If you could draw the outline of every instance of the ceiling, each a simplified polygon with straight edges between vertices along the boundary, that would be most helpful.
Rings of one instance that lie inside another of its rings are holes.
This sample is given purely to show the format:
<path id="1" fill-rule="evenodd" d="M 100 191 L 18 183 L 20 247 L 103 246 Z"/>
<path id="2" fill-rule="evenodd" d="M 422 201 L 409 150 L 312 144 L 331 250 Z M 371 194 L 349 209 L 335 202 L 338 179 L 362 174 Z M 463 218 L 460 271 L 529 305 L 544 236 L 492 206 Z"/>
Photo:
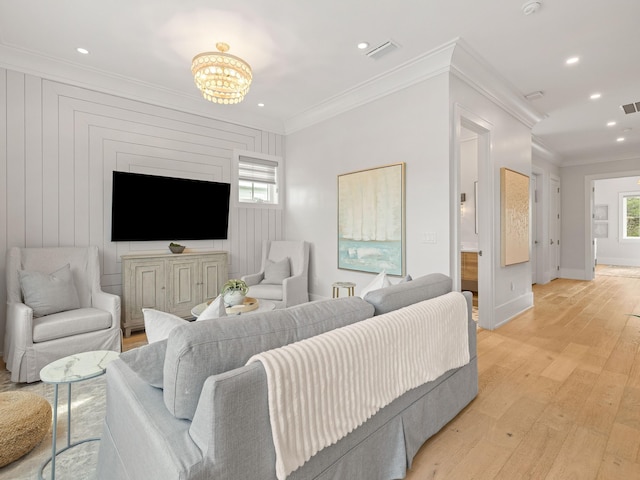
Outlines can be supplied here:
<path id="1" fill-rule="evenodd" d="M 533 107 L 546 116 L 532 129 L 536 140 L 558 164 L 640 158 L 640 113 L 625 115 L 619 105 L 640 101 L 640 64 L 638 60 L 640 3 L 636 0 L 543 0 L 538 12 L 526 16 L 521 8 L 525 0 L 322 0 L 241 0 L 234 3 L 214 0 L 112 0 L 104 2 L 81 0 L 32 0 L 0 3 L 0 66 L 63 80 L 85 79 L 84 84 L 99 76 L 181 96 L 210 110 L 213 117 L 266 118 L 285 126 L 288 121 L 328 100 L 460 36 L 521 95 L 542 90 L 544 96 L 531 102 Z M 238 105 L 214 105 L 201 98 L 189 71 L 192 56 L 213 48 L 219 40 L 231 44 L 230 53 L 244 58 L 253 68 L 254 81 L 244 102 Z M 401 48 L 376 60 L 366 57 L 365 52 L 390 39 Z M 579 63 L 567 67 L 564 61 L 571 56 L 580 56 Z M 356 44 L 363 41 L 371 44 L 367 50 L 357 50 Z M 90 50 L 89 56 L 76 53 L 77 46 Z M 596 101 L 588 97 L 597 91 L 602 97 Z M 610 128 L 606 124 L 610 121 L 618 122 Z"/>

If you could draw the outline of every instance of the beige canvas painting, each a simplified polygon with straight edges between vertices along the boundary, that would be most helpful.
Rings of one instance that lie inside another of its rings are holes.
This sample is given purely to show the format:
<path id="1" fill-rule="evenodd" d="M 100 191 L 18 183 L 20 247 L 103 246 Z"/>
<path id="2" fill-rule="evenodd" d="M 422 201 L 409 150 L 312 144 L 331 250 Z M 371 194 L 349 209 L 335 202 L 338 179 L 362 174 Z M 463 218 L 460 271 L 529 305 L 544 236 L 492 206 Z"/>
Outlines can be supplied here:
<path id="1" fill-rule="evenodd" d="M 501 265 L 506 266 L 529 261 L 529 204 L 530 200 L 529 191 L 529 177 L 525 175 L 506 168 L 501 168 Z"/>
<path id="2" fill-rule="evenodd" d="M 385 272 L 390 275 L 404 275 L 405 267 L 404 240 L 404 163 L 400 163 L 344 174 L 338 176 L 338 268 L 368 272 Z"/>

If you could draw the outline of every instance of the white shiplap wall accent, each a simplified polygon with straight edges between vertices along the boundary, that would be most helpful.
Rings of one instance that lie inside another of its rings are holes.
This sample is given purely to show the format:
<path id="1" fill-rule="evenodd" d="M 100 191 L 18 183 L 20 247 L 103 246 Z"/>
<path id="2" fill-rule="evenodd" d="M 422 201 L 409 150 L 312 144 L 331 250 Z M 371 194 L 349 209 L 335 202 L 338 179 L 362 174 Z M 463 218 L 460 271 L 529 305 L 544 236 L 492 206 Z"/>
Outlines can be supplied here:
<path id="1" fill-rule="evenodd" d="M 121 294 L 121 272 L 120 255 L 133 251 L 167 251 L 167 242 L 110 242 L 112 170 L 117 170 L 228 182 L 231 180 L 232 156 L 234 149 L 284 156 L 284 141 L 281 135 L 64 84 L 10 70 L 0 69 L 0 253 L 0 303 L 6 304 L 5 252 L 9 247 L 74 246 L 97 245 L 101 255 L 102 285 L 106 291 Z M 188 248 L 196 250 L 218 249 L 230 252 L 229 274 L 233 279 L 260 268 L 262 240 L 284 238 L 283 209 L 231 208 L 229 222 L 229 240 L 220 241 L 184 241 Z M 185 208 L 201 209 L 203 221 L 216 221 L 216 205 L 191 205 L 184 198 Z M 0 332 L 3 337 L 6 311 L 3 307 L 0 314 Z M 212 109 L 233 108 L 211 104 Z"/>

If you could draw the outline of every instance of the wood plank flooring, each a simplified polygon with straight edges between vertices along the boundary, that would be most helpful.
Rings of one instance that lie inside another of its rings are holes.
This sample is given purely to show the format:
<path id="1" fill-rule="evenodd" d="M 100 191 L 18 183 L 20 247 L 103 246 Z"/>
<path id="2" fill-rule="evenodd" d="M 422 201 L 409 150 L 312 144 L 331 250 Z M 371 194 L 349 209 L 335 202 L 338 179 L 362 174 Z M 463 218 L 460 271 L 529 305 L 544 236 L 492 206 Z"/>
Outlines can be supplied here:
<path id="1" fill-rule="evenodd" d="M 536 306 L 495 331 L 478 330 L 479 374 L 479 396 L 440 432 L 425 443 L 415 458 L 406 480 L 534 479 L 617 480 L 640 479 L 640 318 L 630 317 L 629 313 L 640 314 L 640 278 L 597 276 L 593 282 L 558 279 L 546 285 L 533 287 Z"/>

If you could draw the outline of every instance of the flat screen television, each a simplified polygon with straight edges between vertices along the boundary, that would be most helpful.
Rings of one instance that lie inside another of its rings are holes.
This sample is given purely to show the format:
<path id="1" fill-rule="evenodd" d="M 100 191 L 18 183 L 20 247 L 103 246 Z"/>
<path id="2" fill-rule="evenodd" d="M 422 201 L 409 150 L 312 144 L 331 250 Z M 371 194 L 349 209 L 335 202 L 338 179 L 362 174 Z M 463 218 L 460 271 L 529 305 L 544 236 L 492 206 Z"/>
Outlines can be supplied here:
<path id="1" fill-rule="evenodd" d="M 230 195 L 230 183 L 225 183 L 113 171 L 112 222 L 111 241 L 127 241 L 227 239 Z"/>

